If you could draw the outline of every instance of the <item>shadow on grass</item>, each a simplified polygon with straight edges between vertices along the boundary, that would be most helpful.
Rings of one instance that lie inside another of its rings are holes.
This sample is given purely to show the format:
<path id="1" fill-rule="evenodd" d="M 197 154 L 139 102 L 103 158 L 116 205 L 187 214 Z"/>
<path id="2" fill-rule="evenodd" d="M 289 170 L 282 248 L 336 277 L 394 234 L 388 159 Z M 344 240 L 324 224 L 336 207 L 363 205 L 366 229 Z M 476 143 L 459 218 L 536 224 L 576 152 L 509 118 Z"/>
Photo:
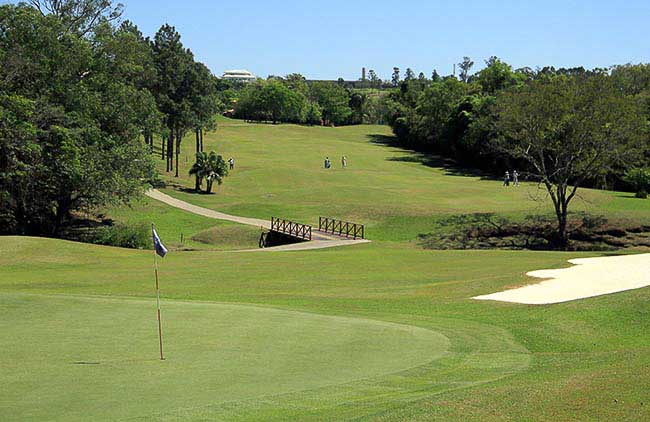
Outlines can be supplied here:
<path id="1" fill-rule="evenodd" d="M 648 201 L 648 198 L 641 198 L 637 197 L 634 193 L 624 193 L 615 195 L 617 198 L 629 199 L 636 200 Z"/>
<path id="2" fill-rule="evenodd" d="M 462 167 L 452 159 L 446 158 L 436 154 L 419 152 L 405 147 L 399 143 L 397 137 L 377 134 L 372 134 L 368 136 L 373 144 L 397 148 L 410 154 L 407 156 L 389 157 L 386 161 L 401 162 L 418 163 L 431 168 L 443 169 L 447 175 L 469 177 L 478 177 L 484 180 L 497 180 L 494 176 L 473 168 Z"/>
<path id="3" fill-rule="evenodd" d="M 202 190 L 198 191 L 193 188 L 190 188 L 180 184 L 172 182 L 168 183 L 167 183 L 166 187 L 169 187 L 174 189 L 180 192 L 195 195 L 215 195 L 216 193 L 217 192 L 212 192 L 208 193 Z"/>

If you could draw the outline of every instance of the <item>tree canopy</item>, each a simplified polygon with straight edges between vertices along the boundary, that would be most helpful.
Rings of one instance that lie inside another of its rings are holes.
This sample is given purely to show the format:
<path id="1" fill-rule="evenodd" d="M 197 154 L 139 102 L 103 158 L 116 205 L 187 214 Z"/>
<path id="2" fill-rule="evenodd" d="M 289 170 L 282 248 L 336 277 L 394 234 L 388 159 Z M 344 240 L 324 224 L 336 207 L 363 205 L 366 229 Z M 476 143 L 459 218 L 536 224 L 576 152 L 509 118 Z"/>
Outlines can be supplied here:
<path id="1" fill-rule="evenodd" d="M 631 166 L 639 162 L 643 152 L 639 146 L 647 142 L 647 121 L 642 112 L 639 103 L 623 94 L 613 82 L 602 75 L 585 79 L 561 78 L 554 81 L 535 81 L 518 90 L 505 91 L 500 94 L 496 108 L 497 114 L 496 125 L 499 136 L 493 142 L 502 153 L 525 163 L 529 174 L 545 186 L 553 203 L 558 222 L 558 242 L 563 245 L 567 242 L 567 219 L 569 204 L 586 181 L 605 176 L 618 168 Z"/>
<path id="2" fill-rule="evenodd" d="M 0 6 L 0 101 L 0 231 L 14 233 L 57 234 L 76 212 L 128 201 L 142 193 L 154 175 L 154 164 L 151 154 L 154 133 L 175 135 L 177 154 L 181 134 L 187 129 L 208 127 L 220 104 L 216 94 L 216 80 L 205 66 L 194 61 L 192 53 L 180 45 L 180 36 L 168 25 L 163 26 L 152 43 L 146 39 L 134 24 L 128 21 L 118 24 L 123 5 L 106 0 L 34 0 L 27 4 Z"/>

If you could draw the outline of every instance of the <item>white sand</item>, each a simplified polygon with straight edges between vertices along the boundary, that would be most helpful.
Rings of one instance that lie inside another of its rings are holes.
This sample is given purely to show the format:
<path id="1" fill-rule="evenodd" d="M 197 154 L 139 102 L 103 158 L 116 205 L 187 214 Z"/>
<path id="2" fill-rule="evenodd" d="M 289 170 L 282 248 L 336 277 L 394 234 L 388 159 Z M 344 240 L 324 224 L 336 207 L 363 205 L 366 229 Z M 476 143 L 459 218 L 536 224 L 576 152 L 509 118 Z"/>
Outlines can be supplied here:
<path id="1" fill-rule="evenodd" d="M 577 259 L 568 261 L 575 266 L 563 269 L 533 271 L 526 275 L 547 280 L 536 284 L 492 294 L 472 298 L 479 300 L 488 300 L 536 305 L 560 303 L 641 288 L 650 286 L 650 254 L 608 257 Z"/>

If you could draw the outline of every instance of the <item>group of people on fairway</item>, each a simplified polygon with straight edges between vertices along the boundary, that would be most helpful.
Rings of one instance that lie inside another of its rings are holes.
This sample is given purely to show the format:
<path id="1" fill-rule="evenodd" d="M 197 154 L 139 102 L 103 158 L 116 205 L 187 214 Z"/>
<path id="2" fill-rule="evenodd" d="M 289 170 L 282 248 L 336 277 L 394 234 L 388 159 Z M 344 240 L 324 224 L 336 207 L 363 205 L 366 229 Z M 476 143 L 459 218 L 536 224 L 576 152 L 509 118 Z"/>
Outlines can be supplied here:
<path id="1" fill-rule="evenodd" d="M 332 165 L 330 160 L 329 157 L 326 157 L 324 163 L 324 168 L 326 169 L 330 169 Z M 344 156 L 342 156 L 341 159 L 341 166 L 344 170 L 347 166 L 347 158 Z"/>
<path id="2" fill-rule="evenodd" d="M 509 187 L 511 183 L 515 186 L 519 186 L 519 174 L 517 170 L 512 171 L 512 178 L 510 172 L 508 171 L 505 172 L 504 181 L 504 186 L 505 186 Z"/>

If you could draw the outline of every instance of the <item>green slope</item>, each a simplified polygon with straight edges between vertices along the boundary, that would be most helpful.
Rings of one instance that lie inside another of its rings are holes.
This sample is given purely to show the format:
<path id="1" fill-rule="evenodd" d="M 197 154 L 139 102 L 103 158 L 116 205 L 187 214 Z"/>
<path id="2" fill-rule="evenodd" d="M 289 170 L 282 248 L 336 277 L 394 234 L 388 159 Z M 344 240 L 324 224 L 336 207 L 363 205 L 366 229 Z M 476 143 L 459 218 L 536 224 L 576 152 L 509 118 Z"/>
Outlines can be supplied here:
<path id="1" fill-rule="evenodd" d="M 194 188 L 194 182 L 187 173 L 192 162 L 194 143 L 192 137 L 185 138 L 180 161 L 180 178 L 169 177 L 171 186 L 166 193 L 195 204 L 233 214 L 267 219 L 274 215 L 296 220 L 309 224 L 317 224 L 319 216 L 329 216 L 367 224 L 371 238 L 389 240 L 408 240 L 431 228 L 437 217 L 457 213 L 482 213 L 491 212 L 518 217 L 530 214 L 553 213 L 543 191 L 535 184 L 524 184 L 518 188 L 505 189 L 499 180 L 487 180 L 422 156 L 387 145 L 391 141 L 389 128 L 382 126 L 358 126 L 334 128 L 287 125 L 256 125 L 221 118 L 218 130 L 205 136 L 205 148 L 236 159 L 236 169 L 214 195 L 197 195 L 178 188 Z M 573 207 L 573 211 L 585 211 L 619 218 L 642 219 L 650 213 L 650 201 L 641 201 L 628 194 L 589 190 L 583 190 Z M 340 168 L 339 160 L 343 154 L 347 157 L 349 166 L 345 170 Z M 325 156 L 333 160 L 333 169 L 322 169 Z"/>

